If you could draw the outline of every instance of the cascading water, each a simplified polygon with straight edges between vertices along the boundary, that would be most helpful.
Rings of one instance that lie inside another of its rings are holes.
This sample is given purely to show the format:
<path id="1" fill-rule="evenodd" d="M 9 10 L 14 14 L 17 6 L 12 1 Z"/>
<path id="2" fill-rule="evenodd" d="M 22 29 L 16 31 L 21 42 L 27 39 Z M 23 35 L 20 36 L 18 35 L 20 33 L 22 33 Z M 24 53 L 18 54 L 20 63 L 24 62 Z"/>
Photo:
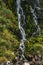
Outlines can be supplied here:
<path id="1" fill-rule="evenodd" d="M 22 40 L 26 40 L 26 35 L 24 30 L 22 26 L 20 25 L 22 25 L 21 22 L 21 14 L 23 16 L 24 16 L 24 21 L 25 23 L 25 17 L 23 13 L 23 11 L 20 5 L 21 1 L 19 0 L 17 0 L 17 8 L 18 20 L 18 25 L 22 36 Z M 21 13 L 20 12 L 21 10 Z"/>
<path id="2" fill-rule="evenodd" d="M 34 5 L 35 7 L 39 7 L 39 0 L 35 0 L 35 4 Z"/>
<path id="3" fill-rule="evenodd" d="M 34 7 L 35 8 L 38 10 L 40 10 L 40 6 L 39 8 L 40 4 L 39 0 L 35 0 Z"/>
<path id="4" fill-rule="evenodd" d="M 24 59 L 25 61 L 24 50 L 25 52 L 25 47 L 24 43 L 26 39 L 26 36 L 25 31 L 22 26 L 25 22 L 25 16 L 23 12 L 23 10 L 21 6 L 21 0 L 18 0 L 16 1 L 17 5 L 17 9 L 18 21 L 18 26 L 21 33 L 22 37 L 19 48 L 19 55 L 18 60 L 20 61 Z M 21 24 L 21 21 L 22 17 L 20 16 L 23 16 L 23 24 Z M 24 65 L 28 65 L 27 64 L 29 65 L 29 63 L 24 63 Z M 18 65 L 18 61 L 17 64 Z"/>
<path id="5" fill-rule="evenodd" d="M 39 25 L 38 25 L 37 21 L 38 17 L 36 15 L 35 8 L 37 8 L 38 7 L 38 9 L 40 8 L 38 6 L 39 6 L 39 0 L 35 0 L 35 2 L 34 6 L 35 6 L 33 10 L 32 6 L 30 6 L 30 10 L 33 16 L 34 23 L 36 28 L 37 28 L 37 31 L 33 33 L 34 36 L 37 32 L 39 36 L 41 34 Z"/>
<path id="6" fill-rule="evenodd" d="M 25 31 L 22 26 L 21 23 L 21 15 L 23 15 L 25 20 L 25 15 L 24 17 L 23 11 L 20 4 L 21 4 L 21 1 L 19 0 L 17 0 L 17 9 L 18 21 L 18 26 L 22 36 L 22 38 L 19 48 L 21 51 L 19 51 L 23 53 L 20 54 L 19 60 L 20 59 L 26 58 L 24 56 L 24 52 L 25 48 L 24 41 L 26 40 L 26 36 Z M 21 10 L 21 14 L 20 12 Z"/>

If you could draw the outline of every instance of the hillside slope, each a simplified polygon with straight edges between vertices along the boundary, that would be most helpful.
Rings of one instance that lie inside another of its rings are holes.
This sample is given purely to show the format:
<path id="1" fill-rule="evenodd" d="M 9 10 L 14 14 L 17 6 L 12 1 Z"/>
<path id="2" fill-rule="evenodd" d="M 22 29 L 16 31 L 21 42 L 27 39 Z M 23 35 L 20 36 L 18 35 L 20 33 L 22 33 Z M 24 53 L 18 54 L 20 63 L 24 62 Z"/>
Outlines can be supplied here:
<path id="1" fill-rule="evenodd" d="M 15 1 L 13 0 L 14 2 L 12 2 L 12 0 L 10 1 L 10 0 L 7 1 L 6 0 L 2 0 L 0 1 L 0 62 L 4 62 L 8 60 L 12 61 L 13 59 L 16 58 L 16 56 L 18 56 L 19 43 L 20 44 L 21 34 L 18 28 L 18 17 L 17 17 L 17 13 L 16 13 L 16 4 L 14 4 L 14 3 L 16 3 L 16 0 Z M 25 52 L 24 55 L 27 57 L 29 56 L 29 54 L 33 55 L 34 56 L 34 55 L 38 55 L 38 54 L 43 55 L 43 21 L 42 20 L 38 20 L 38 24 L 39 24 L 41 31 L 41 35 L 39 37 L 38 34 L 34 36 L 31 36 L 33 32 L 35 31 L 35 28 L 34 28 L 34 22 L 33 21 L 32 15 L 31 15 L 30 8 L 29 8 L 29 4 L 27 2 L 25 2 L 25 5 L 24 2 L 22 1 L 21 5 L 22 4 L 22 7 L 23 7 L 24 13 L 26 15 L 26 21 L 24 26 L 24 28 L 26 32 L 26 38 L 27 38 L 27 41 L 25 42 L 25 46 L 26 46 Z M 37 14 L 43 17 L 43 12 L 41 13 L 41 15 L 39 14 Z M 13 6 L 15 6 L 13 7 Z M 13 3 L 13 4 L 12 3 Z M 13 4 L 14 4 L 14 5 Z M 24 4 L 24 5 L 23 4 Z"/>

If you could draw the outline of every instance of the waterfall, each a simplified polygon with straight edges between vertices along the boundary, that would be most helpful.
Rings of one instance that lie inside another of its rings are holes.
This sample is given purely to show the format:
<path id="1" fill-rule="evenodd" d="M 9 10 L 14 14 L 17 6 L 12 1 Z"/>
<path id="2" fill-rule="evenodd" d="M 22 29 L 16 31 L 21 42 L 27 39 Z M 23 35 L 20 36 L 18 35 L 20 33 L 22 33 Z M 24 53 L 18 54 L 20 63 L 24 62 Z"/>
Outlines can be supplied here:
<path id="1" fill-rule="evenodd" d="M 20 4 L 22 2 L 19 0 L 17 0 L 17 9 L 18 21 L 18 26 L 20 30 L 22 36 L 22 40 L 26 40 L 26 36 L 25 31 L 21 25 L 24 25 L 22 24 L 21 23 L 21 17 L 22 19 L 21 15 L 24 17 L 24 20 L 23 20 L 25 23 L 25 15 L 23 14 L 23 10 Z M 20 12 L 21 10 L 21 13 Z"/>
<path id="2" fill-rule="evenodd" d="M 18 0 L 16 1 L 17 5 L 17 9 L 18 21 L 18 26 L 21 33 L 22 37 L 19 48 L 20 52 L 22 52 L 22 53 L 18 55 L 20 55 L 20 59 L 21 59 L 25 58 L 24 53 L 25 48 L 24 41 L 26 40 L 26 36 L 25 31 L 22 26 L 24 23 L 22 25 L 21 20 L 22 19 L 21 14 L 23 17 L 23 22 L 25 22 L 25 16 L 23 10 L 21 6 L 21 0 Z"/>
<path id="3" fill-rule="evenodd" d="M 39 0 L 35 0 L 35 2 L 34 6 L 35 6 L 33 10 L 32 6 L 30 6 L 30 10 L 33 16 L 34 23 L 36 28 L 37 28 L 37 31 L 33 33 L 34 36 L 37 32 L 39 36 L 41 34 L 39 25 L 38 24 L 38 19 L 37 21 L 38 17 L 36 15 L 35 8 L 37 8 L 37 4 L 39 7 Z M 38 9 L 39 9 L 39 8 L 38 7 Z"/>
<path id="4" fill-rule="evenodd" d="M 39 8 L 40 4 L 39 0 L 35 0 L 34 7 L 35 8 L 38 10 L 40 10 L 40 6 Z"/>
<path id="5" fill-rule="evenodd" d="M 22 37 L 19 48 L 19 55 L 18 59 L 17 64 L 18 65 L 18 63 L 19 63 L 23 65 L 31 65 L 29 63 L 25 62 L 22 64 L 22 62 L 19 61 L 23 60 L 26 60 L 24 55 L 25 47 L 24 42 L 26 41 L 26 37 L 25 30 L 24 30 L 22 25 L 25 23 L 25 16 L 23 10 L 21 6 L 21 0 L 18 0 L 16 1 L 17 5 L 17 9 L 18 21 L 18 26 L 21 33 Z M 22 20 L 21 14 L 23 17 L 23 24 L 21 24 L 21 18 Z M 21 11 L 21 12 L 20 13 L 20 11 Z"/>
<path id="6" fill-rule="evenodd" d="M 37 8 L 39 5 L 39 0 L 35 0 L 35 4 L 34 4 Z"/>

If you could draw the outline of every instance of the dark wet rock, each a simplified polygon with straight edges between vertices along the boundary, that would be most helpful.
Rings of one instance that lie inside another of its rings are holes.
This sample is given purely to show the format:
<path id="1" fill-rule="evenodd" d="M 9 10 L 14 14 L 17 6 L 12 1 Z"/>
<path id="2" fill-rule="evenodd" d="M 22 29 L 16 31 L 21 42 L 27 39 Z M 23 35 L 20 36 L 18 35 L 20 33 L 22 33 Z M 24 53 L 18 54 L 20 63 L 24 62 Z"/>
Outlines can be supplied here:
<path id="1" fill-rule="evenodd" d="M 35 56 L 35 61 L 39 60 L 38 59 L 36 55 Z"/>
<path id="2" fill-rule="evenodd" d="M 30 55 L 26 57 L 25 57 L 28 61 L 32 61 L 33 57 Z"/>
<path id="3" fill-rule="evenodd" d="M 17 61 L 17 59 L 12 59 L 12 63 L 15 64 Z"/>

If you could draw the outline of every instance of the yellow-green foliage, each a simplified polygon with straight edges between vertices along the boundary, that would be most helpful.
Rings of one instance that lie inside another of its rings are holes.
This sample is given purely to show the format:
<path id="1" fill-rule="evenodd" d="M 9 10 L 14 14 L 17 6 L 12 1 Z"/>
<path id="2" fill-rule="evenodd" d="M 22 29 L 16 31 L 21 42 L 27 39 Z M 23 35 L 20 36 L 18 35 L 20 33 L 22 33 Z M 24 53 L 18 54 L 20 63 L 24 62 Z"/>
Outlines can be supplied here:
<path id="1" fill-rule="evenodd" d="M 13 52 L 9 50 L 5 52 L 5 56 L 8 60 L 12 61 L 11 60 L 16 57 L 14 52 Z"/>
<path id="2" fill-rule="evenodd" d="M 29 42 L 28 40 L 25 44 L 26 47 L 25 54 L 26 55 L 28 56 L 29 54 L 36 55 L 40 54 L 43 55 L 43 36 L 42 36 L 35 38 L 36 37 L 32 37 L 30 40 L 29 38 Z"/>
<path id="3" fill-rule="evenodd" d="M 8 60 L 13 59 L 15 56 L 17 52 L 15 53 L 14 49 L 15 50 L 15 47 L 18 47 L 19 44 L 19 41 L 18 41 L 19 40 L 16 34 L 16 32 L 18 32 L 18 22 L 17 22 L 17 17 L 12 13 L 12 11 L 9 9 L 7 9 L 5 5 L 3 5 L 4 3 L 2 5 L 1 9 L 0 9 L 0 58 L 1 59 L 0 62 L 2 61 L 3 62 L 5 59 L 4 59 L 4 56 L 6 59 L 8 59 Z M 16 48 L 16 50 L 19 50 Z M 16 46 L 14 47 L 14 46 Z M 9 58 L 8 58 L 9 57 Z"/>

